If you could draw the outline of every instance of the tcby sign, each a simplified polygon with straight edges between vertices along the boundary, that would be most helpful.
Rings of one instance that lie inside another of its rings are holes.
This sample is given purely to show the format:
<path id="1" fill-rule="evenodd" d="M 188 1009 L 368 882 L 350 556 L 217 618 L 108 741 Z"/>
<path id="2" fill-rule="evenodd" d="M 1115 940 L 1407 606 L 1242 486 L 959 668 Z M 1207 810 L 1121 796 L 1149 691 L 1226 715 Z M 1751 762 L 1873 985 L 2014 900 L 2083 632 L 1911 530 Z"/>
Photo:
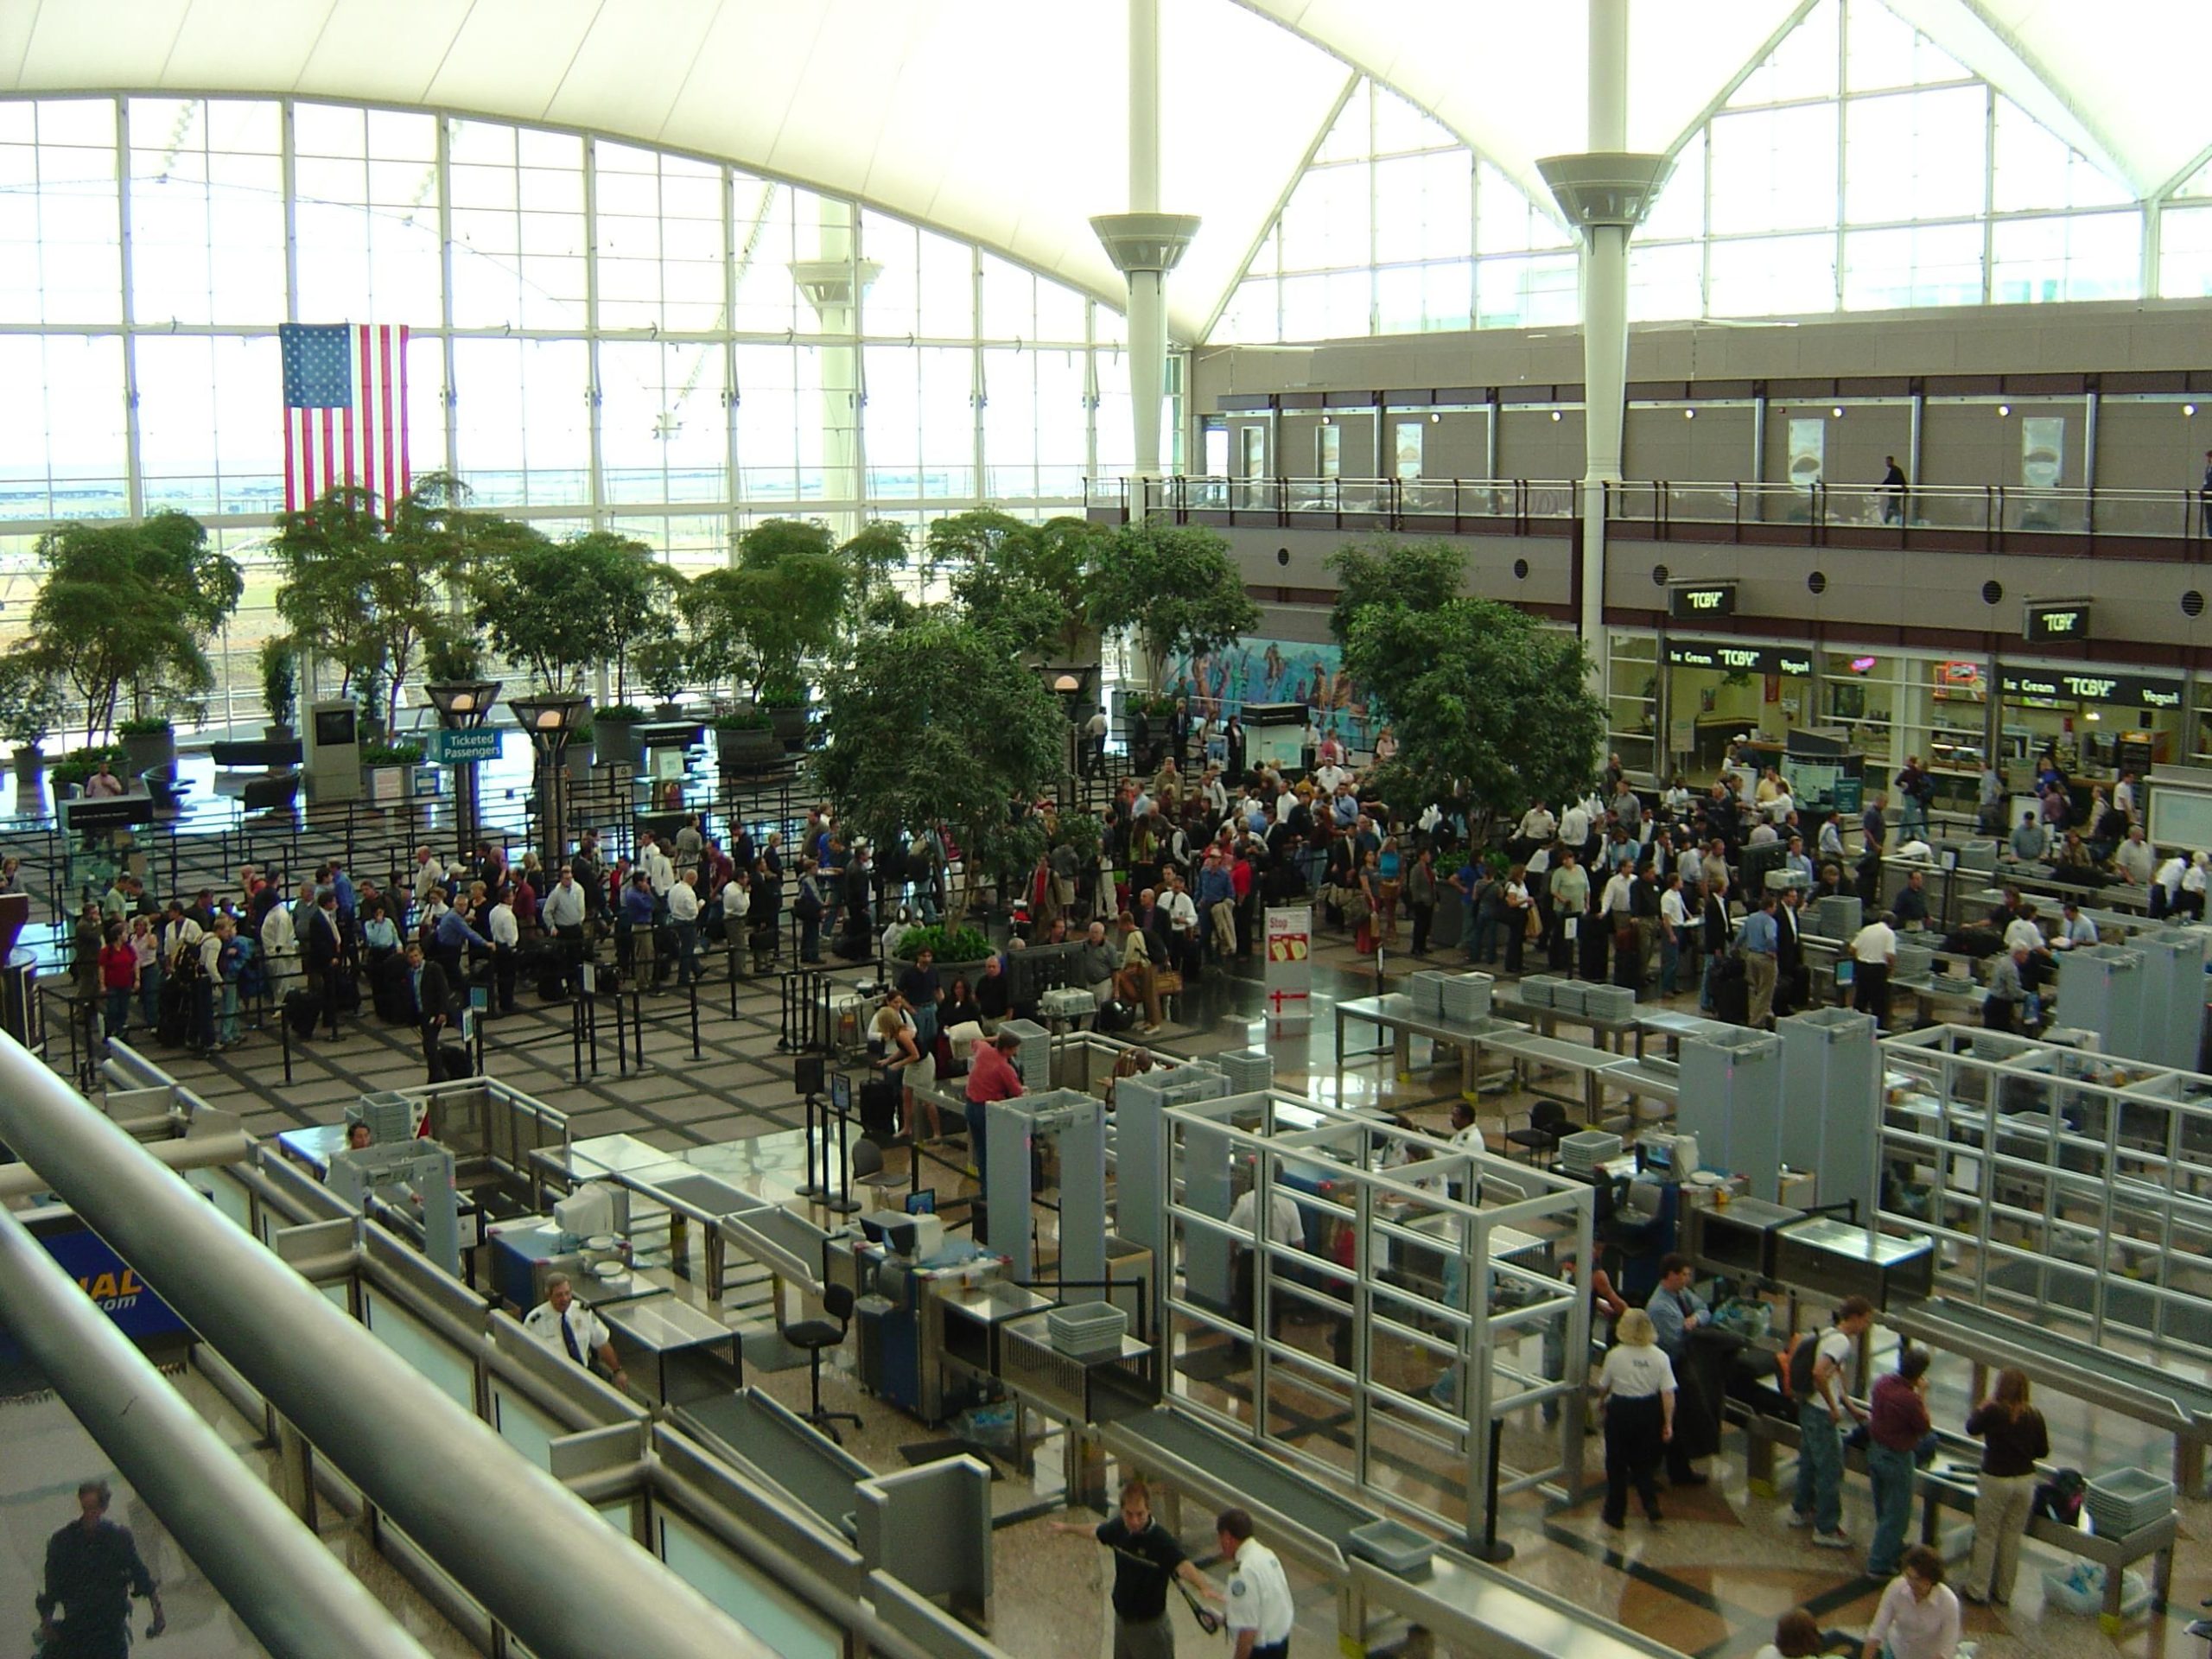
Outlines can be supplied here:
<path id="1" fill-rule="evenodd" d="M 1737 587 L 1733 582 L 1671 583 L 1669 588 L 1669 616 L 1677 620 L 1732 615 L 1736 611 Z"/>

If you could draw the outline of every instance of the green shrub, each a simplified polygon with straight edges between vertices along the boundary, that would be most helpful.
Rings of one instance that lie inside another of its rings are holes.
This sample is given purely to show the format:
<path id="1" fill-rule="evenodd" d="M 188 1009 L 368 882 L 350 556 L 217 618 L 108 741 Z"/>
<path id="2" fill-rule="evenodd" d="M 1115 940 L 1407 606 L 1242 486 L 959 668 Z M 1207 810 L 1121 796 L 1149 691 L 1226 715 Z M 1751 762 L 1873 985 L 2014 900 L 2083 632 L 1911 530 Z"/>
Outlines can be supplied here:
<path id="1" fill-rule="evenodd" d="M 764 731 L 771 729 L 772 723 L 765 713 L 754 710 L 734 712 L 715 716 L 708 723 L 715 731 Z"/>
<path id="2" fill-rule="evenodd" d="M 112 766 L 121 766 L 124 753 L 119 744 L 77 748 L 49 769 L 50 780 L 57 786 L 73 783 L 80 784 L 95 772 L 101 761 L 105 760 Z"/>
<path id="3" fill-rule="evenodd" d="M 966 927 L 955 928 L 950 933 L 941 925 L 909 927 L 899 940 L 893 955 L 899 960 L 912 962 L 925 948 L 932 951 L 938 963 L 974 963 L 995 954 L 986 936 L 976 929 Z"/>
<path id="4" fill-rule="evenodd" d="M 117 728 L 118 734 L 122 736 L 161 734 L 173 733 L 173 722 L 166 716 L 149 716 L 123 721 Z"/>
<path id="5" fill-rule="evenodd" d="M 411 743 L 391 744 L 365 744 L 360 751 L 363 766 L 416 766 L 422 763 L 424 753 L 421 745 Z"/>

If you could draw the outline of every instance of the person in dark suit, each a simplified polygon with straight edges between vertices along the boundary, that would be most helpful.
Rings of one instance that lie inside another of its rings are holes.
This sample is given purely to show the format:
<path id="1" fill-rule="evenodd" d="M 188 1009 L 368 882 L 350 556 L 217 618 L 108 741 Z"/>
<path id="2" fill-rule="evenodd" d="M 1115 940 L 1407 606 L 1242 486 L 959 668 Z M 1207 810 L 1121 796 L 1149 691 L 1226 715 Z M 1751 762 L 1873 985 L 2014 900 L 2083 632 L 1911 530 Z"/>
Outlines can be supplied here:
<path id="1" fill-rule="evenodd" d="M 440 1042 L 452 1019 L 451 982 L 442 963 L 425 961 L 419 943 L 410 942 L 406 950 L 413 993 L 412 1008 L 422 1038 L 428 1081 L 434 1084 L 441 1081 L 437 1062 Z"/>
<path id="2" fill-rule="evenodd" d="M 315 908 L 308 913 L 300 925 L 298 937 L 302 950 L 308 988 L 316 997 L 319 1014 L 334 1037 L 337 1031 L 337 980 L 345 942 L 337 915 L 335 888 L 326 887 L 320 890 Z"/>
<path id="3" fill-rule="evenodd" d="M 1801 937 L 1800 895 L 1796 889 L 1784 890 L 1776 908 L 1777 936 L 1777 990 L 1774 1011 L 1778 1018 L 1802 1010 L 1809 1001 L 1809 982 Z"/>

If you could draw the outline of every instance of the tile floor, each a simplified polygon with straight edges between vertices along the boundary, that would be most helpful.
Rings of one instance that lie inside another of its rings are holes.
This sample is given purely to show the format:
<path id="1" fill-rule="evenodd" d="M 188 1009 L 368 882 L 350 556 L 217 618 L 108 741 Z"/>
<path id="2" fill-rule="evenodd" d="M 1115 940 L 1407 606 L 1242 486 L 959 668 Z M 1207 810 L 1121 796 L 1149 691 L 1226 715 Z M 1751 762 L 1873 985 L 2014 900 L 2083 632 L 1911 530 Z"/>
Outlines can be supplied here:
<path id="1" fill-rule="evenodd" d="M 1805 1605 L 1840 1641 L 1862 1632 L 1879 1587 L 1856 1577 L 1857 1559 L 1815 1550 L 1780 1524 L 1783 1503 L 1750 1494 L 1743 1478 L 1740 1438 L 1732 1436 L 1708 1487 L 1667 1496 L 1665 1525 L 1609 1535 L 1599 1523 L 1595 1499 L 1555 1510 L 1534 1493 L 1507 1500 L 1500 1532 L 1516 1549 L 1510 1571 L 1609 1614 L 1685 1653 L 1734 1659 L 1766 1642 L 1777 1613 Z M 603 1035 L 599 1070 L 575 1079 L 566 1010 L 531 1001 L 489 1029 L 491 1073 L 570 1114 L 576 1137 L 624 1132 L 666 1152 L 749 1136 L 778 1137 L 768 1162 L 791 1165 L 803 1111 L 778 1046 L 779 987 L 775 979 L 740 982 L 733 1019 L 727 985 L 716 978 L 701 997 L 700 1058 L 692 1059 L 688 1004 L 672 995 L 645 998 L 645 1071 L 617 1067 L 611 1033 Z M 1095 1545 L 1051 1533 L 1040 1511 L 1065 1497 L 1061 1441 L 1046 1439 L 1028 1476 L 1001 1459 L 995 1638 L 1015 1656 L 1089 1656 L 1108 1652 L 1107 1563 Z M 330 1120 L 360 1090 L 421 1079 L 420 1050 L 411 1033 L 353 1020 L 341 1039 L 295 1052 L 290 1085 L 270 1033 L 208 1061 L 167 1054 L 180 1077 L 262 1133 Z M 2095 1622 L 2045 1606 L 2037 1574 L 2058 1559 L 2031 1548 L 2019 1595 L 2009 1611 L 1969 1611 L 1967 1627 L 1986 1659 L 2085 1659 L 2202 1653 L 2183 1629 L 2208 1588 L 2207 1505 L 2187 1500 L 2171 1611 L 2132 1622 L 2117 1639 L 2101 1635 Z M 1376 971 L 1339 937 L 1324 936 L 1315 956 L 1316 1016 L 1309 1033 L 1272 1044 L 1286 1087 L 1334 1088 L 1332 1007 L 1336 998 L 1371 993 Z M 1263 1035 L 1262 988 L 1256 977 L 1210 974 L 1192 990 L 1159 1046 L 1192 1054 L 1248 1045 Z M 848 1440 L 872 1467 L 904 1467 L 899 1448 L 941 1437 L 863 1396 L 851 1381 L 849 1348 L 825 1376 L 825 1395 L 867 1420 Z M 2164 1452 L 2117 1423 L 2050 1402 L 2060 1459 L 2092 1471 L 2123 1460 L 2162 1465 Z M 1419 1046 L 1413 1076 L 1402 1083 L 1373 1063 L 1348 1070 L 1344 1093 L 1439 1122 L 1458 1083 L 1455 1065 L 1431 1073 Z M 1329 1652 L 1336 1637 L 1333 1601 L 1322 1586 L 1301 1580 L 1299 1652 Z M 1945 1421 L 1963 1414 L 1965 1378 L 1938 1372 L 1936 1412 Z M 772 1394 L 804 1408 L 804 1370 L 754 1372 Z M 1847 1487 L 1846 1527 L 1863 1538 L 1871 1523 L 1863 1481 Z M 1204 1516 L 1190 1511 L 1185 1541 L 1205 1560 L 1214 1554 Z M 1185 1651 L 1202 1651 L 1203 1637 L 1179 1614 Z M 1389 1649 L 1414 1656 L 1430 1650 L 1418 1633 Z M 1412 963 L 1392 956 L 1384 970 L 1393 983 Z"/>

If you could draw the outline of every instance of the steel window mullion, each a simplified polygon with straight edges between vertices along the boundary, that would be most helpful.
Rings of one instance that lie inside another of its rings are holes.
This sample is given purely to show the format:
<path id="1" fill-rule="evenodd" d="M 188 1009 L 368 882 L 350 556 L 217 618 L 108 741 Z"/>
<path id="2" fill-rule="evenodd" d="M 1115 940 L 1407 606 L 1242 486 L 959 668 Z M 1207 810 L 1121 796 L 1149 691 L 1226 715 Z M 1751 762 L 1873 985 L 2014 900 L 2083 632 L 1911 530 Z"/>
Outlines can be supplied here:
<path id="1" fill-rule="evenodd" d="M 130 177 L 127 99 L 115 100 L 118 227 L 125 429 L 125 486 L 127 515 L 135 519 L 144 516 L 142 434 L 136 348 L 133 242 L 130 222 Z"/>

